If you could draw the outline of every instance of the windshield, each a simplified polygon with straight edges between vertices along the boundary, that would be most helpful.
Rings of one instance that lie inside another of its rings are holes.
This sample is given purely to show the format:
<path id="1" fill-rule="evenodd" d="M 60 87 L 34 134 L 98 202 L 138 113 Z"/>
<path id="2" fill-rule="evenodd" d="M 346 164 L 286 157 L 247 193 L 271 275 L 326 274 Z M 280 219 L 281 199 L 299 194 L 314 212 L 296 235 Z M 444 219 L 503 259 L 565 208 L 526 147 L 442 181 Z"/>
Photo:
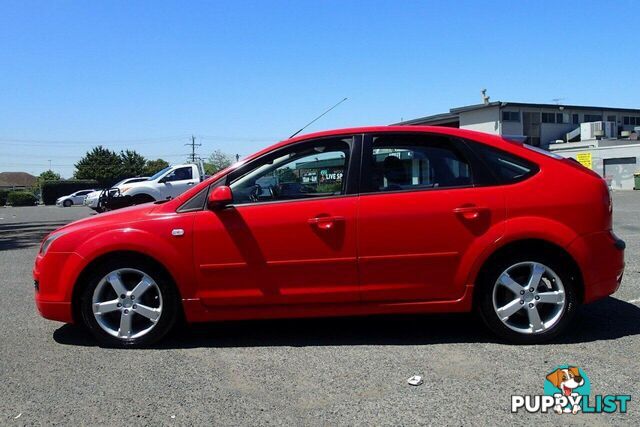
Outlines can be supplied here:
<path id="1" fill-rule="evenodd" d="M 148 180 L 154 180 L 158 178 L 168 171 L 168 170 L 172 168 L 170 166 L 163 169 L 150 177 Z"/>

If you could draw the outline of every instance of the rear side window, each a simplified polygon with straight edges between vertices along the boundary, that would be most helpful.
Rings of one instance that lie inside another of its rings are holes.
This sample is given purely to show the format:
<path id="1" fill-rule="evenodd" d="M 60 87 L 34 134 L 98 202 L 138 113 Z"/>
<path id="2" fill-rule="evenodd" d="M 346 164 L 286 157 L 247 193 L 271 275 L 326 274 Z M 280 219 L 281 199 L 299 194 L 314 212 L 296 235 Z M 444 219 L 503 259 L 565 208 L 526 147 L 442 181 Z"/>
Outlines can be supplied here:
<path id="1" fill-rule="evenodd" d="M 369 182 L 364 183 L 367 190 L 377 192 L 472 186 L 473 182 L 470 163 L 448 138 L 428 135 L 386 135 L 373 137 Z"/>
<path id="2" fill-rule="evenodd" d="M 501 150 L 478 143 L 469 143 L 473 151 L 477 153 L 491 171 L 496 177 L 500 183 L 511 183 L 523 180 L 534 174 L 538 171 L 538 167 L 534 164 L 526 160 Z"/>

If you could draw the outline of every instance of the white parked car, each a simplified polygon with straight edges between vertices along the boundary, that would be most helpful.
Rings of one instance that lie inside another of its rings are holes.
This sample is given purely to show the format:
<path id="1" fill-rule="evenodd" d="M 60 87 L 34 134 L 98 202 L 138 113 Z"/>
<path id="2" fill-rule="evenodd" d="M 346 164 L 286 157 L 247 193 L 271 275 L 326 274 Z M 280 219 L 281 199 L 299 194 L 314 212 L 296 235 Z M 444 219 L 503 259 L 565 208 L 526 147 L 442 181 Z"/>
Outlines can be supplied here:
<path id="1" fill-rule="evenodd" d="M 103 208 L 99 205 L 100 197 L 104 190 L 97 190 L 92 192 L 87 195 L 84 201 L 84 205 L 92 209 L 100 212 Z M 140 182 L 145 181 L 149 179 L 149 177 L 136 177 L 132 178 L 128 178 L 121 181 L 112 186 L 108 191 L 113 195 L 124 185 L 132 183 Z"/>
<path id="2" fill-rule="evenodd" d="M 140 182 L 122 185 L 119 187 L 121 195 L 126 196 L 131 196 L 133 203 L 138 204 L 155 201 L 166 200 L 174 198 L 184 192 L 204 179 L 204 172 L 201 165 L 191 164 L 179 164 L 181 165 L 170 166 L 158 172 L 147 180 Z"/>
<path id="3" fill-rule="evenodd" d="M 86 189 L 84 190 L 80 190 L 68 195 L 60 197 L 56 201 L 56 206 L 69 207 L 73 205 L 82 205 L 87 195 L 95 191 L 94 189 Z"/>

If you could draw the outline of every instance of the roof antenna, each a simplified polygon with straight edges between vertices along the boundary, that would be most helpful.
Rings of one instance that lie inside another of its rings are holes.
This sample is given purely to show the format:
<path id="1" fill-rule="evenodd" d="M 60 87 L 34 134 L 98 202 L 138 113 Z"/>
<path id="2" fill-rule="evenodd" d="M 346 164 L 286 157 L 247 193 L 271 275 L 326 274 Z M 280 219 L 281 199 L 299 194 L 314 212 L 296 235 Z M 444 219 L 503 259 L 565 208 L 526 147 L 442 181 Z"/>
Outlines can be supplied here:
<path id="1" fill-rule="evenodd" d="M 483 103 L 484 105 L 488 105 L 489 104 L 490 96 L 487 95 L 487 89 L 482 89 L 481 92 Z"/>
<path id="2" fill-rule="evenodd" d="M 289 139 L 293 138 L 295 136 L 322 117 L 342 103 L 348 99 L 347 96 L 340 101 L 328 109 L 308 123 L 296 132 L 289 137 Z"/>

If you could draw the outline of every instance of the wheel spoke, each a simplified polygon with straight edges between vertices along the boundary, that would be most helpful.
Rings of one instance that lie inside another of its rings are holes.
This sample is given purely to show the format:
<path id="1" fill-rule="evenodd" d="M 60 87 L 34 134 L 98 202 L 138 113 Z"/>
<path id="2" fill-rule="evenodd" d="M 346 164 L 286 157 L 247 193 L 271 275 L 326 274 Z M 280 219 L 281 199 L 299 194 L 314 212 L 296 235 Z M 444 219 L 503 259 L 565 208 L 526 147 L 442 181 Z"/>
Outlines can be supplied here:
<path id="1" fill-rule="evenodd" d="M 126 288 L 122 282 L 120 278 L 120 275 L 116 272 L 112 272 L 107 278 L 107 280 L 111 285 L 117 295 L 121 295 L 126 294 L 128 290 Z"/>
<path id="2" fill-rule="evenodd" d="M 152 308 L 141 304 L 137 304 L 136 307 L 135 312 L 145 317 L 153 322 L 156 322 L 160 316 L 161 312 L 161 308 Z"/>
<path id="3" fill-rule="evenodd" d="M 93 304 L 93 310 L 95 314 L 100 315 L 116 311 L 120 309 L 118 306 L 119 300 L 115 299 L 110 301 L 102 302 Z"/>
<path id="4" fill-rule="evenodd" d="M 523 289 L 522 285 L 521 285 L 514 280 L 513 280 L 509 274 L 505 272 L 500 277 L 498 281 L 498 283 L 502 285 L 512 291 L 514 294 L 519 295 L 520 293 Z"/>
<path id="5" fill-rule="evenodd" d="M 506 320 L 515 313 L 520 310 L 523 306 L 518 298 L 508 303 L 501 308 L 497 309 L 497 313 L 502 320 Z"/>
<path id="6" fill-rule="evenodd" d="M 153 280 L 149 277 L 147 276 L 143 276 L 141 280 L 134 288 L 131 292 L 131 294 L 135 296 L 136 298 L 140 298 L 147 290 L 155 284 Z"/>
<path id="7" fill-rule="evenodd" d="M 528 281 L 527 288 L 532 288 L 537 289 L 544 273 L 546 268 L 540 264 L 537 263 L 532 265 L 530 277 Z"/>
<path id="8" fill-rule="evenodd" d="M 132 311 L 127 314 L 123 312 L 121 316 L 119 329 L 118 332 L 118 336 L 122 338 L 126 338 L 130 337 L 131 333 L 132 317 Z"/>
<path id="9" fill-rule="evenodd" d="M 558 291 L 553 291 L 549 292 L 538 293 L 539 299 L 538 303 L 561 304 L 564 302 L 564 292 Z"/>
<path id="10" fill-rule="evenodd" d="M 529 319 L 530 326 L 532 327 L 533 332 L 537 332 L 542 330 L 544 329 L 544 325 L 540 317 L 540 316 L 536 306 L 529 308 L 527 311 Z"/>

